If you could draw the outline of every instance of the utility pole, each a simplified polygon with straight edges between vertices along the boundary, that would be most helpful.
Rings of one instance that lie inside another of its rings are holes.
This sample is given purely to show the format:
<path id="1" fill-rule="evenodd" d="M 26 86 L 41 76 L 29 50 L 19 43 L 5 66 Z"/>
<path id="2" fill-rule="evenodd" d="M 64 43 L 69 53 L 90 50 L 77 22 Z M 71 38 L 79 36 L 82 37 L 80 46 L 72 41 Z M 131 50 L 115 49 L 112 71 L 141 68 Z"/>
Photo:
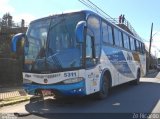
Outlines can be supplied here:
<path id="1" fill-rule="evenodd" d="M 152 36 L 153 26 L 153 22 L 151 25 L 151 31 L 150 38 L 149 51 L 148 61 L 147 66 L 147 67 L 148 72 L 151 64 L 151 50 L 152 40 Z"/>

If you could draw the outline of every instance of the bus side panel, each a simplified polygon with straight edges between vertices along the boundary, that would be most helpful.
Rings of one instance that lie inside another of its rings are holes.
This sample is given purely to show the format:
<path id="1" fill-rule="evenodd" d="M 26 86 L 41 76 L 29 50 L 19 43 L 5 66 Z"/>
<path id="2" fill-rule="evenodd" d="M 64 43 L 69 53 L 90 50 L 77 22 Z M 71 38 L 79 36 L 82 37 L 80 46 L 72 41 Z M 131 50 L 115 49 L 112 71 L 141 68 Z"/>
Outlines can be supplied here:
<path id="1" fill-rule="evenodd" d="M 112 79 L 114 79 L 111 82 L 111 86 L 115 86 L 118 85 L 118 73 L 116 69 L 112 64 L 111 62 L 106 55 L 106 53 L 102 50 L 100 59 L 100 63 L 97 66 L 86 69 L 83 71 L 79 71 L 79 77 L 84 76 L 85 78 L 86 94 L 87 95 L 97 92 L 100 90 L 100 84 L 103 73 L 104 72 L 107 70 L 110 71 Z"/>
<path id="2" fill-rule="evenodd" d="M 121 65 L 125 67 L 123 69 L 122 67 L 123 73 L 120 74 L 119 81 L 120 84 L 131 81 L 136 79 L 137 73 L 138 68 L 140 67 L 139 62 L 135 60 L 133 55 L 132 52 L 127 51 L 123 50 L 123 54 L 125 58 L 125 61 L 120 63 L 122 64 Z"/>
<path id="3" fill-rule="evenodd" d="M 127 82 L 135 79 L 136 77 L 136 70 L 138 66 L 137 62 L 135 62 L 131 52 L 125 51 L 124 51 L 121 49 L 115 48 L 117 47 L 107 46 L 103 46 L 104 53 L 106 57 L 106 63 L 108 64 L 104 66 L 108 66 L 107 68 L 111 71 L 109 72 L 113 72 L 112 78 L 113 82 L 112 86 L 113 86 Z"/>
<path id="4" fill-rule="evenodd" d="M 101 68 L 103 72 L 107 70 L 110 71 L 112 80 L 111 82 L 111 86 L 115 86 L 118 85 L 119 81 L 118 83 L 119 78 L 119 74 L 117 70 L 114 66 L 113 64 L 112 66 L 111 60 L 106 56 L 106 52 L 103 50 L 102 49 L 101 59 L 100 60 L 101 64 Z"/>

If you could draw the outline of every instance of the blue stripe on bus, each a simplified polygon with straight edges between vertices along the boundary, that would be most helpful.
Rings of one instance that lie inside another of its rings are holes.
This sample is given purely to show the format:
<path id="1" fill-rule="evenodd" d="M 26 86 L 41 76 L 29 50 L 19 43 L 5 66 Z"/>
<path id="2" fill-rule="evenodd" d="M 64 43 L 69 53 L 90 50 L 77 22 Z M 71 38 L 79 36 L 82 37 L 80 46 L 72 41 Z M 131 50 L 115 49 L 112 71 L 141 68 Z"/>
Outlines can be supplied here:
<path id="1" fill-rule="evenodd" d="M 127 60 L 124 55 L 122 50 L 121 49 L 113 48 L 115 47 L 104 46 L 103 49 L 108 58 L 112 64 L 118 71 L 118 72 L 127 77 L 134 78 L 134 76 L 127 62 Z"/>
<path id="2" fill-rule="evenodd" d="M 44 84 L 46 85 L 42 85 L 36 84 L 38 85 L 34 84 L 23 84 L 24 89 L 28 92 L 27 93 L 31 94 L 35 94 L 35 92 L 37 89 L 41 89 L 48 90 L 46 89 L 50 90 L 57 91 L 61 94 L 67 96 L 72 96 L 76 95 L 81 96 L 86 95 L 85 88 L 85 82 L 83 81 L 80 82 L 71 84 L 58 85 L 52 84 L 54 85 L 49 84 L 51 85 Z"/>

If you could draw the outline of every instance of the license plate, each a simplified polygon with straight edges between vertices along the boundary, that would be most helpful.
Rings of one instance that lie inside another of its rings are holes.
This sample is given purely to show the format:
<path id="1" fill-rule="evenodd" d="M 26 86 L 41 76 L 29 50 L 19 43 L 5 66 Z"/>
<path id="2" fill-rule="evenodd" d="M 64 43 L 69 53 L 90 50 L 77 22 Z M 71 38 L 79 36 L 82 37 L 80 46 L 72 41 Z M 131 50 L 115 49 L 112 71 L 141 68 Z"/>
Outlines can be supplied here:
<path id="1" fill-rule="evenodd" d="M 51 95 L 51 93 L 52 95 L 51 90 L 42 90 L 42 94 L 46 96 L 49 95 Z"/>

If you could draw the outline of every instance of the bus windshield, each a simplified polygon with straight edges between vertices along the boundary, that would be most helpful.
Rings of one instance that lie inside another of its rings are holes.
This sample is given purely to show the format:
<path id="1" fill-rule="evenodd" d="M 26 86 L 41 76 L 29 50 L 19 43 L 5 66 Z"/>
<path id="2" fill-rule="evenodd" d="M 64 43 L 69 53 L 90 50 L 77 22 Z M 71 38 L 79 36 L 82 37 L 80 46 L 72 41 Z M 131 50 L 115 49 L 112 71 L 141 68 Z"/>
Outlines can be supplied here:
<path id="1" fill-rule="evenodd" d="M 44 19 L 38 20 L 31 23 L 27 32 L 26 37 L 25 49 L 25 54 L 24 71 L 27 72 L 34 72 L 38 73 L 39 72 L 43 73 L 48 73 L 55 72 L 76 68 L 81 68 L 82 66 L 81 59 L 82 61 L 82 50 L 80 46 L 76 41 L 75 30 L 77 23 L 85 19 L 84 15 L 81 13 L 75 13 L 73 14 L 66 14 L 58 15 Z"/>

